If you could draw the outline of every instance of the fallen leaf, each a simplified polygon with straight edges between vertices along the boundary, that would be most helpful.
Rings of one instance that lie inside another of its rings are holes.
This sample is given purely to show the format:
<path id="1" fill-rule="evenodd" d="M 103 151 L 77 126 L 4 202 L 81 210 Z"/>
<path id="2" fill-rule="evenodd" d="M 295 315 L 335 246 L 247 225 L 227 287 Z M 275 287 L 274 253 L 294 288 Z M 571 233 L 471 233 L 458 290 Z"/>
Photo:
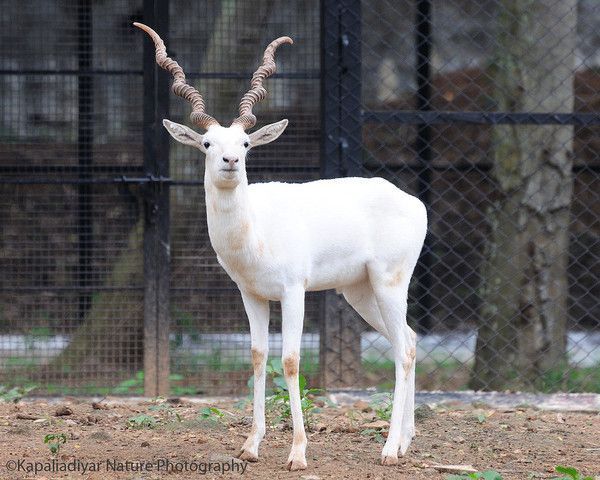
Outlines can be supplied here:
<path id="1" fill-rule="evenodd" d="M 389 427 L 389 422 L 382 420 L 379 420 L 365 424 L 362 425 L 363 428 L 366 428 L 381 429 Z"/>
<path id="2" fill-rule="evenodd" d="M 461 473 L 465 472 L 470 473 L 474 473 L 478 471 L 471 465 L 432 465 L 433 468 L 440 472 L 453 473 Z"/>

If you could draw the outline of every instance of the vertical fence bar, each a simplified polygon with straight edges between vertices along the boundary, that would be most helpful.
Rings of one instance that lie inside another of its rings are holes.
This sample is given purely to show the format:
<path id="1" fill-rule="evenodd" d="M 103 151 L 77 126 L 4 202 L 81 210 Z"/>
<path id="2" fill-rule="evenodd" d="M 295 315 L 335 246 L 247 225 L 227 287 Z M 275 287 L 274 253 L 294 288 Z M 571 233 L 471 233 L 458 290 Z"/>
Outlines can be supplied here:
<path id="1" fill-rule="evenodd" d="M 321 154 L 321 177 L 330 178 L 361 174 L 362 153 L 361 74 L 360 26 L 361 20 L 359 0 L 323 0 L 321 4 L 321 42 L 322 46 L 321 75 L 321 113 L 323 132 Z M 328 388 L 359 385 L 362 373 L 360 333 L 361 325 L 343 299 L 333 291 L 328 291 L 323 294 L 320 346 L 321 385 Z"/>
<path id="2" fill-rule="evenodd" d="M 342 176 L 362 176 L 362 166 L 362 97 L 361 92 L 362 84 L 361 41 L 361 0 L 343 0 L 340 12 L 340 58 L 339 117 L 340 137 L 339 141 L 342 172 L 340 172 Z"/>
<path id="3" fill-rule="evenodd" d="M 431 51 L 432 47 L 431 26 L 431 17 L 432 9 L 431 0 L 417 0 L 417 5 L 415 21 L 416 25 L 416 73 L 417 93 L 416 98 L 418 111 L 431 111 Z M 431 270 L 433 262 L 431 246 L 431 236 L 427 235 L 420 260 L 415 270 L 415 277 L 418 281 L 416 292 L 417 305 L 416 324 L 418 333 L 425 334 L 430 331 L 432 324 L 431 313 L 432 299 L 431 295 L 432 275 Z M 417 128 L 417 135 L 415 145 L 415 149 L 420 165 L 418 177 L 417 195 L 429 209 L 431 200 L 430 190 L 432 177 L 431 161 L 432 157 L 431 138 L 431 126 L 427 124 L 419 124 Z"/>
<path id="4" fill-rule="evenodd" d="M 78 155 L 79 179 L 83 180 L 78 187 L 78 286 L 80 287 L 78 317 L 83 320 L 91 304 L 91 296 L 87 288 L 90 284 L 93 228 L 92 217 L 91 184 L 84 181 L 91 178 L 90 168 L 92 164 L 93 124 L 93 79 L 90 73 L 92 66 L 92 8 L 90 0 L 79 0 L 77 5 L 78 73 Z"/>
<path id="5" fill-rule="evenodd" d="M 169 291 L 170 287 L 169 184 L 158 181 L 149 183 L 145 186 L 144 265 L 144 280 L 145 284 L 144 303 L 144 392 L 146 396 L 163 396 L 169 394 L 169 310 L 170 304 Z M 169 178 L 169 145 L 167 133 L 162 126 L 162 119 L 168 117 L 169 103 L 169 76 L 158 71 L 155 62 L 155 47 L 148 37 L 144 35 L 144 116 L 144 167 L 147 174 L 156 177 Z M 164 41 L 168 44 L 169 2 L 164 0 L 144 0 L 144 21 L 159 32 Z"/>

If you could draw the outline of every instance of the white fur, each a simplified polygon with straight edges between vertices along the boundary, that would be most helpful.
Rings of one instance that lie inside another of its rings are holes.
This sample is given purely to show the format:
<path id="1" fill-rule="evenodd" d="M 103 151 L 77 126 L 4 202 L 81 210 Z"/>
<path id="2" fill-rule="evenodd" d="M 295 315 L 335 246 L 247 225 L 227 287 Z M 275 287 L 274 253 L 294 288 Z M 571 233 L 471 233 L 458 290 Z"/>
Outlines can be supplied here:
<path id="1" fill-rule="evenodd" d="M 255 461 L 258 457 L 258 446 L 265 433 L 264 405 L 265 383 L 265 367 L 268 345 L 269 300 L 280 301 L 282 306 L 283 361 L 289 390 L 294 430 L 294 439 L 287 467 L 294 470 L 305 468 L 306 437 L 303 424 L 298 383 L 298 367 L 303 319 L 305 292 L 336 288 L 360 315 L 392 343 L 396 367 L 396 382 L 390 430 L 382 455 L 382 464 L 397 464 L 398 449 L 405 454 L 414 434 L 414 384 L 416 336 L 406 323 L 408 285 L 424 241 L 427 226 L 426 209 L 418 199 L 402 191 L 384 179 L 345 178 L 294 184 L 274 182 L 248 185 L 245 164 L 247 149 L 275 140 L 287 126 L 287 119 L 265 127 L 249 135 L 236 125 L 228 128 L 214 125 L 203 136 L 184 126 L 165 120 L 164 125 L 176 140 L 197 147 L 206 154 L 205 187 L 209 236 L 219 262 L 239 287 L 250 324 L 254 364 L 254 417 L 252 431 L 242 448 L 240 458 Z"/>

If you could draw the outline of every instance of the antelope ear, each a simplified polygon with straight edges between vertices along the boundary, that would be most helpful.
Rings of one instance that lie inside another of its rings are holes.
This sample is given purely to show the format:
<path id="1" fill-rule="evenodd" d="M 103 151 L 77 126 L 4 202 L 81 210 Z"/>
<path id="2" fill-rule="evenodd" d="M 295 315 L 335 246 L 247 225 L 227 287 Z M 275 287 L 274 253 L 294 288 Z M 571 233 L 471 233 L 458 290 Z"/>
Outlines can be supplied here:
<path id="1" fill-rule="evenodd" d="M 283 132 L 288 124 L 288 120 L 286 119 L 281 120 L 281 121 L 271 124 L 265 126 L 249 135 L 251 147 L 253 147 L 269 143 L 277 139 Z"/>
<path id="2" fill-rule="evenodd" d="M 163 118 L 163 124 L 171 136 L 180 143 L 193 146 L 202 150 L 204 150 L 203 145 L 203 136 L 186 126 L 171 121 Z"/>

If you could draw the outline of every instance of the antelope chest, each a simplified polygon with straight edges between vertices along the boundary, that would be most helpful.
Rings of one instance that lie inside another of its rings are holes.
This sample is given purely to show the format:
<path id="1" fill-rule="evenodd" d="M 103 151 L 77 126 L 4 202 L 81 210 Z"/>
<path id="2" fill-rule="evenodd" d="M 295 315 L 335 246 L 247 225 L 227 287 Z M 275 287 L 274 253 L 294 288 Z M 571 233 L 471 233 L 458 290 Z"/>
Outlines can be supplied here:
<path id="1" fill-rule="evenodd" d="M 274 274 L 275 270 L 268 260 L 266 262 L 264 256 L 252 251 L 244 254 L 231 252 L 217 253 L 217 258 L 220 264 L 231 278 L 237 285 L 239 289 L 265 299 L 272 300 L 280 300 L 283 289 L 283 283 L 277 274 Z"/>

